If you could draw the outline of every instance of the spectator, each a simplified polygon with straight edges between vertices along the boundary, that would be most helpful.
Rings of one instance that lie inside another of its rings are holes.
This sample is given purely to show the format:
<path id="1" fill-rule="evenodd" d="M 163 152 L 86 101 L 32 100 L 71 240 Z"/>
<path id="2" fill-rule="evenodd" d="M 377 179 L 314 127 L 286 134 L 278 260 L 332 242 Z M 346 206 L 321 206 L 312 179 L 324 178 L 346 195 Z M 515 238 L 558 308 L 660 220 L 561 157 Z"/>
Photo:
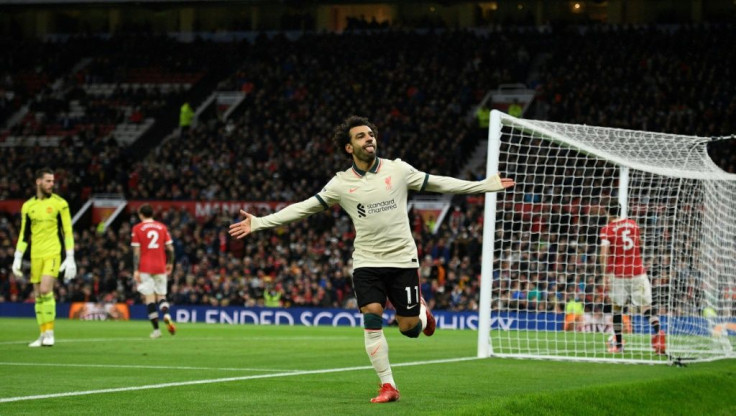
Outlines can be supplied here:
<path id="1" fill-rule="evenodd" d="M 508 114 L 514 117 L 521 118 L 523 114 L 523 108 L 518 99 L 515 98 L 509 106 L 508 109 Z"/>
<path id="2" fill-rule="evenodd" d="M 188 101 L 185 101 L 182 105 L 180 109 L 179 119 L 180 135 L 180 139 L 184 140 L 184 139 L 188 138 L 191 126 L 194 116 L 194 112 Z"/>
<path id="3" fill-rule="evenodd" d="M 582 302 L 577 294 L 578 293 L 573 286 L 571 290 L 568 291 L 566 295 L 567 301 L 565 305 L 565 310 L 564 331 L 574 331 L 579 332 L 583 330 L 584 320 L 584 307 Z"/>

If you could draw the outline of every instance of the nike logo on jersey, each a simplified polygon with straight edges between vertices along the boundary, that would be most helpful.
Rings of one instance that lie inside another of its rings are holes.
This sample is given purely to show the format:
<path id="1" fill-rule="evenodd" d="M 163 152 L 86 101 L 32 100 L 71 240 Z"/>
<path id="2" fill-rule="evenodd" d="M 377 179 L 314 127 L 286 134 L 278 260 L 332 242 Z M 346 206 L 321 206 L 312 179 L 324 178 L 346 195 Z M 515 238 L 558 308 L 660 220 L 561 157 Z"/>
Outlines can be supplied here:
<path id="1" fill-rule="evenodd" d="M 357 187 L 355 188 L 351 188 L 349 189 L 349 193 L 351 193 L 355 192 L 358 188 Z"/>
<path id="2" fill-rule="evenodd" d="M 415 305 L 407 306 L 406 309 L 408 310 L 412 309 L 418 305 L 419 304 L 413 304 Z"/>

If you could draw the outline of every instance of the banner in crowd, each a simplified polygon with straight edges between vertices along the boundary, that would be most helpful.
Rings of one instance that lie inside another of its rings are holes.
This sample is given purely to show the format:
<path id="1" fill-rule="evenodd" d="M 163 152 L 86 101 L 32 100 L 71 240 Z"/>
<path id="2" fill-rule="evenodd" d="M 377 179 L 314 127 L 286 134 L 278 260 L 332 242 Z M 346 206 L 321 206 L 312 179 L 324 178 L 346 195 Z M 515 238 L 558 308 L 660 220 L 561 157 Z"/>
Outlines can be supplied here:
<path id="1" fill-rule="evenodd" d="M 19 200 L 0 200 L 0 212 L 5 212 L 13 214 L 16 213 L 20 213 L 22 206 L 22 204 L 26 201 L 18 199 Z"/>
<path id="2" fill-rule="evenodd" d="M 161 200 L 128 200 L 128 212 L 135 212 L 141 204 L 150 204 L 158 216 L 159 214 L 173 208 L 179 210 L 185 210 L 197 220 L 201 221 L 214 214 L 225 213 L 229 215 L 238 215 L 241 209 L 247 212 L 257 215 L 269 213 L 277 211 L 291 203 L 283 202 L 268 201 L 264 202 L 252 201 L 183 201 Z"/>
<path id="3" fill-rule="evenodd" d="M 356 310 L 315 308 L 291 308 L 183 306 L 185 305 L 171 307 L 171 315 L 177 323 L 193 323 L 243 325 L 265 325 L 344 326 L 363 327 L 362 314 Z M 58 303 L 57 308 L 57 316 L 68 316 L 72 319 L 105 320 L 119 319 L 148 320 L 146 305 L 79 303 L 66 304 Z M 564 322 L 564 314 L 527 312 L 492 312 L 491 317 L 491 328 L 495 330 L 517 330 L 562 331 Z M 715 324 L 736 323 L 736 319 L 732 318 L 673 317 L 661 316 L 661 324 L 668 334 L 710 336 L 711 329 Z M 433 311 L 439 329 L 478 330 L 478 312 L 469 311 L 465 312 Z M 35 317 L 34 307 L 33 303 L 1 302 L 0 307 L 0 317 Z M 612 332 L 610 316 L 591 316 L 586 323 L 586 330 L 596 332 Z M 637 333 L 650 333 L 651 329 L 647 318 L 635 314 L 631 319 L 632 332 Z M 394 318 L 393 311 L 388 311 L 383 314 L 385 324 L 391 324 Z"/>
<path id="4" fill-rule="evenodd" d="M 590 332 L 613 333 L 613 318 L 611 314 L 597 314 L 585 313 L 583 317 L 581 332 Z"/>
<path id="5" fill-rule="evenodd" d="M 443 221 L 450 207 L 450 203 L 443 200 L 434 201 L 422 200 L 416 200 L 408 202 L 408 209 L 411 210 L 413 209 L 416 214 L 421 216 L 423 222 L 430 230 L 433 234 L 436 233 Z"/>
<path id="6" fill-rule="evenodd" d="M 250 308 L 194 306 L 172 306 L 172 315 L 177 322 L 239 325 L 244 324 L 269 325 L 342 326 L 363 327 L 362 314 L 356 310 L 312 308 L 274 308 L 256 307 Z M 491 329 L 502 330 L 562 331 L 564 323 L 564 314 L 527 312 L 493 312 L 491 316 Z M 709 324 L 705 319 L 698 317 L 668 317 L 664 316 L 660 318 L 664 329 L 672 334 L 709 335 Z M 461 329 L 478 330 L 478 314 L 474 311 L 461 312 L 441 311 L 433 311 L 439 329 Z M 586 330 L 592 332 L 612 332 L 612 319 L 610 315 L 591 315 L 586 320 Z M 651 329 L 647 318 L 635 314 L 630 320 L 633 333 L 649 333 Z M 395 314 L 391 311 L 387 311 L 382 315 L 386 324 L 392 323 Z M 139 316 L 131 315 L 133 319 L 147 319 L 145 308 L 141 306 Z"/>
<path id="7" fill-rule="evenodd" d="M 125 206 L 126 202 L 124 199 L 112 199 L 94 198 L 92 205 L 92 220 L 93 224 L 98 224 L 102 222 L 107 222 L 110 217 L 118 210 L 121 205 Z"/>
<path id="8" fill-rule="evenodd" d="M 267 308 L 263 307 L 243 308 L 234 307 L 178 306 L 172 306 L 171 313 L 176 322 L 224 324 L 288 325 L 321 326 L 340 326 L 363 327 L 363 316 L 358 310 L 313 308 Z M 477 313 L 469 312 L 448 312 L 438 311 L 435 315 L 438 327 L 445 329 L 477 329 Z M 394 320 L 394 313 L 386 312 L 382 315 L 386 324 Z M 507 321 L 497 323 L 501 326 L 508 326 Z"/>
<path id="9" fill-rule="evenodd" d="M 124 303 L 105 303 L 83 302 L 75 302 L 70 304 L 69 311 L 69 319 L 88 320 L 130 320 L 130 313 L 128 305 Z"/>

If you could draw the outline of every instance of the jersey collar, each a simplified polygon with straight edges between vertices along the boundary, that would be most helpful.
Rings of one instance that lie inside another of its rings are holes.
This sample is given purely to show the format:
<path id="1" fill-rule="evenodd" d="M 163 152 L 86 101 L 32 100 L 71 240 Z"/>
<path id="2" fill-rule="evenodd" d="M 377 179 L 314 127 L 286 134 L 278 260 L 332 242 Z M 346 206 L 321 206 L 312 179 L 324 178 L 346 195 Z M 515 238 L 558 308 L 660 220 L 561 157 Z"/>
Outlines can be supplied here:
<path id="1" fill-rule="evenodd" d="M 376 159 L 374 163 L 370 169 L 367 171 L 373 173 L 377 173 L 380 169 L 382 162 L 380 158 L 376 157 Z M 367 172 L 358 168 L 355 163 L 356 162 L 353 162 L 352 169 L 355 174 L 360 177 L 364 176 Z"/>

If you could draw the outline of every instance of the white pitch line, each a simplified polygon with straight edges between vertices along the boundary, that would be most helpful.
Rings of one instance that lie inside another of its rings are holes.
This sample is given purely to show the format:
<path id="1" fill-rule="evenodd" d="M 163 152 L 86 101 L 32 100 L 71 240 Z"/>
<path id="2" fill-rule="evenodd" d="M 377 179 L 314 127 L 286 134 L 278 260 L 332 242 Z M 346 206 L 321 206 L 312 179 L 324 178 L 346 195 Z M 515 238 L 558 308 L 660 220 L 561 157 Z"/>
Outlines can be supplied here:
<path id="1" fill-rule="evenodd" d="M 184 386 L 219 383 L 281 377 L 287 377 L 299 375 L 306 375 L 365 370 L 372 370 L 373 366 L 361 366 L 357 367 L 349 367 L 315 370 L 309 370 L 247 376 L 198 380 L 157 384 L 140 386 L 81 391 L 28 396 L 24 396 L 0 398 L 0 403 L 4 403 L 22 401 L 76 396 L 123 392 Z M 395 367 L 404 367 L 431 364 L 439 364 L 474 360 L 478 360 L 478 357 L 465 357 L 457 358 L 391 364 Z"/>
<path id="2" fill-rule="evenodd" d="M 139 341 L 146 340 L 149 338 L 139 337 L 135 337 L 133 338 L 104 338 L 72 339 L 61 340 L 57 339 L 56 344 L 63 343 L 100 342 L 106 342 L 129 341 Z M 27 344 L 30 341 L 24 340 L 26 341 L 8 341 L 0 342 L 0 345 Z"/>
<path id="3" fill-rule="evenodd" d="M 256 368 L 232 368 L 210 367 L 169 366 L 139 365 L 96 364 L 81 364 L 59 363 L 41 363 L 35 362 L 31 363 L 15 362 L 0 362 L 0 366 L 32 366 L 55 367 L 67 367 L 90 368 L 115 368 L 138 369 L 154 369 L 177 370 L 207 370 L 214 371 L 218 370 L 227 371 L 257 371 L 280 372 L 298 372 L 299 370 Z"/>
<path id="4" fill-rule="evenodd" d="M 355 339 L 351 336 L 341 336 L 337 337 L 323 336 L 309 336 L 301 337 L 297 336 L 281 337 L 258 337 L 260 336 L 253 337 L 245 335 L 241 338 L 248 341 L 265 341 L 282 340 L 286 341 L 297 340 L 324 340 L 347 339 Z M 156 342 L 146 337 L 123 337 L 119 338 L 104 338 L 56 339 L 56 344 L 73 343 L 102 342 L 123 342 L 128 341 L 141 342 L 139 341 Z M 180 337 L 176 337 L 177 342 L 186 341 L 217 340 L 227 340 L 229 339 L 237 341 L 237 339 L 222 337 L 190 337 L 186 336 Z M 0 342 L 0 345 L 7 345 L 28 344 L 29 340 L 19 340 L 17 341 L 6 341 Z"/>

